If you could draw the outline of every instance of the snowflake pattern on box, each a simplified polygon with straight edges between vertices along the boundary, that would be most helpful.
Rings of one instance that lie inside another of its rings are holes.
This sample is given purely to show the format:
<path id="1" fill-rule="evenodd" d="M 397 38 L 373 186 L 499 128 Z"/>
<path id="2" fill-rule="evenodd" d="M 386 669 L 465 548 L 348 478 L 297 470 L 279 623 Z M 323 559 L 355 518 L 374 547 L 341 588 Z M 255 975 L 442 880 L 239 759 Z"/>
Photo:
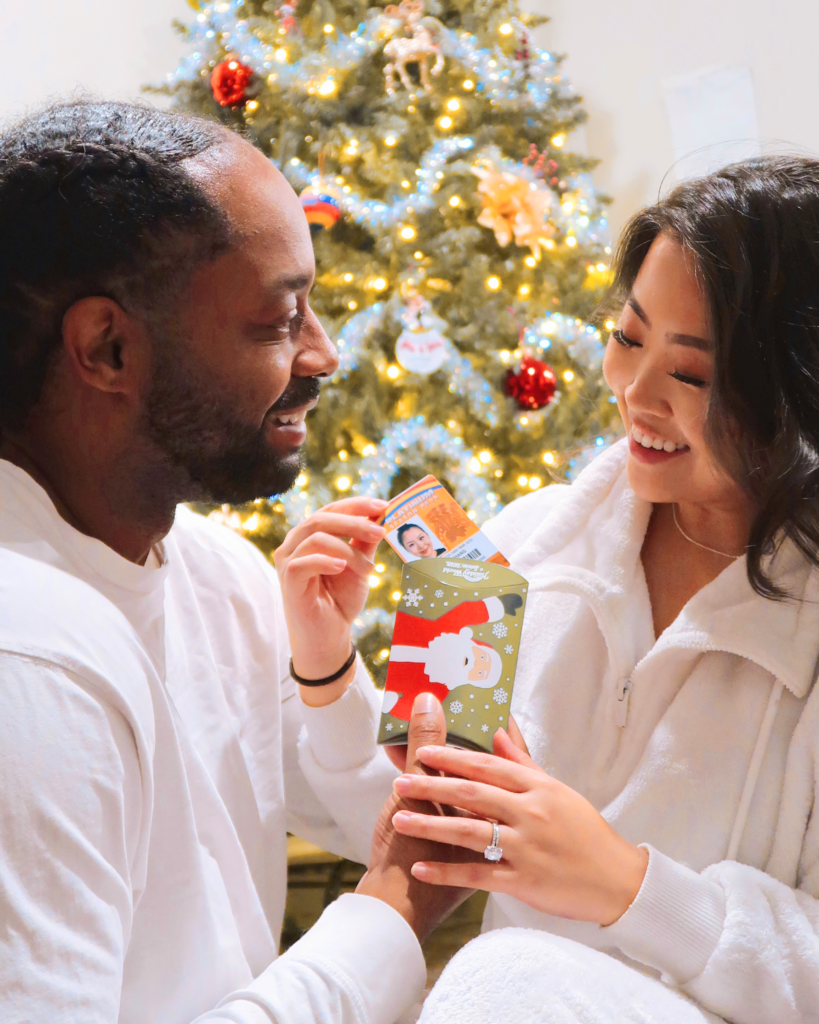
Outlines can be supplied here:
<path id="1" fill-rule="evenodd" d="M 456 715 L 461 713 L 463 710 L 463 706 L 462 702 L 456 700 L 449 703 L 449 709 L 451 713 Z"/>
<path id="2" fill-rule="evenodd" d="M 409 588 L 404 596 L 404 601 L 407 606 L 412 607 L 417 607 L 421 600 L 421 592 L 417 589 Z"/>
<path id="3" fill-rule="evenodd" d="M 489 731 L 489 728 L 487 724 L 483 724 L 481 727 L 481 731 L 485 733 Z"/>
<path id="4" fill-rule="evenodd" d="M 508 628 L 503 622 L 498 622 L 492 627 L 492 631 L 493 635 L 497 638 L 502 638 L 506 636 L 508 632 Z"/>
<path id="5" fill-rule="evenodd" d="M 436 599 L 441 599 L 444 595 L 444 591 L 439 589 L 435 591 L 434 595 Z"/>
<path id="6" fill-rule="evenodd" d="M 499 705 L 503 705 L 507 703 L 508 699 L 508 693 L 504 688 L 498 687 L 493 692 L 493 700 Z"/>
<path id="7" fill-rule="evenodd" d="M 509 655 L 513 653 L 514 649 L 513 645 L 509 644 L 507 644 L 504 648 L 505 653 Z"/>
<path id="8" fill-rule="evenodd" d="M 392 731 L 394 727 L 392 723 L 388 722 L 385 727 L 387 731 Z"/>

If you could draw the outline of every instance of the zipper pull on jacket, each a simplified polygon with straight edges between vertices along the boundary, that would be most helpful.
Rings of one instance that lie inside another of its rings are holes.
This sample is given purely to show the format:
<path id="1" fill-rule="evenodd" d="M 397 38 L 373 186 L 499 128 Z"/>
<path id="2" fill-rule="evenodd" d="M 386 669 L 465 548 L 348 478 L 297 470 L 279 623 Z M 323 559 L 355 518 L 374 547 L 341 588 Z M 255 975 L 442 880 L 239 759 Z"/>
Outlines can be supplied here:
<path id="1" fill-rule="evenodd" d="M 630 690 L 630 679 L 626 677 L 618 681 L 616 697 L 615 714 L 615 721 L 618 727 L 623 728 L 625 727 L 627 719 Z"/>

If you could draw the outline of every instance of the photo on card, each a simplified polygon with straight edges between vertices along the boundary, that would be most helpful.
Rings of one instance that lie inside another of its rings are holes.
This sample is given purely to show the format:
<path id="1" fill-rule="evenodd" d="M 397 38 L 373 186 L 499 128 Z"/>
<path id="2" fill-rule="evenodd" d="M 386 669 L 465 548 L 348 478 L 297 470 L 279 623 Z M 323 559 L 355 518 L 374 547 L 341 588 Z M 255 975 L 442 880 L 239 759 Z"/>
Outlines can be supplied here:
<path id="1" fill-rule="evenodd" d="M 402 557 L 405 561 L 410 562 L 424 558 L 434 558 L 446 553 L 447 549 L 443 543 L 422 519 L 415 517 L 403 523 L 384 538 L 394 549 L 403 551 Z"/>
<path id="2" fill-rule="evenodd" d="M 378 521 L 387 530 L 386 541 L 405 563 L 442 556 L 448 554 L 454 557 L 487 561 L 506 566 L 508 561 L 479 528 L 471 514 L 466 512 L 434 476 L 428 475 L 391 499 Z"/>

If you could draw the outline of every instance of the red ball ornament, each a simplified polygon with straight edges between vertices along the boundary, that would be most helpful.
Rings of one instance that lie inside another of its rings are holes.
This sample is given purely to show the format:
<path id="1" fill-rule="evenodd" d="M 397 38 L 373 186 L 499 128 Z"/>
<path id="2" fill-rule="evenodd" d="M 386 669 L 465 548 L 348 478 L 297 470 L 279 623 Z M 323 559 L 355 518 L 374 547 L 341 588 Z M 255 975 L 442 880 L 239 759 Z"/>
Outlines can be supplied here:
<path id="1" fill-rule="evenodd" d="M 252 69 L 234 58 L 229 58 L 217 64 L 214 68 L 210 78 L 210 86 L 215 100 L 223 107 L 238 106 L 251 97 L 249 87 L 254 74 Z"/>
<path id="2" fill-rule="evenodd" d="M 556 389 L 557 379 L 553 369 L 547 363 L 527 355 L 521 361 L 519 371 L 508 370 L 504 382 L 505 395 L 514 398 L 521 409 L 536 410 L 547 405 L 552 401 Z"/>

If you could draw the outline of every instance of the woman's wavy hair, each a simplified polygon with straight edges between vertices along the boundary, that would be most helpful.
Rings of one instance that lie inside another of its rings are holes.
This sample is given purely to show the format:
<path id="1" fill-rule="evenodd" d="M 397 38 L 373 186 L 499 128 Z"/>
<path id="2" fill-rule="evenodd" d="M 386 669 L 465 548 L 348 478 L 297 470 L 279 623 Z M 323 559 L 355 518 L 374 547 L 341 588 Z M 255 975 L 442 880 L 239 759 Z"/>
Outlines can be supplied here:
<path id="1" fill-rule="evenodd" d="M 38 400 L 52 360 L 61 343 L 61 322 L 68 307 L 86 296 L 106 296 L 155 324 L 172 309 L 173 301 L 195 267 L 215 257 L 230 244 L 230 226 L 225 215 L 184 168 L 184 161 L 231 139 L 228 131 L 214 122 L 136 104 L 79 100 L 52 104 L 0 133 L 0 429 L 20 429 Z"/>
<path id="2" fill-rule="evenodd" d="M 660 201 L 636 214 L 623 231 L 616 253 L 611 301 L 623 305 L 654 238 L 664 232 L 691 253 L 706 301 L 715 347 L 715 370 L 706 423 L 706 436 L 722 465 L 752 499 L 755 511 L 750 534 L 747 562 L 748 579 L 756 592 L 771 599 L 788 596 L 773 581 L 764 563 L 789 537 L 815 567 L 819 564 L 819 161 L 792 156 L 773 156 L 736 163 L 706 177 L 681 184 Z"/>

